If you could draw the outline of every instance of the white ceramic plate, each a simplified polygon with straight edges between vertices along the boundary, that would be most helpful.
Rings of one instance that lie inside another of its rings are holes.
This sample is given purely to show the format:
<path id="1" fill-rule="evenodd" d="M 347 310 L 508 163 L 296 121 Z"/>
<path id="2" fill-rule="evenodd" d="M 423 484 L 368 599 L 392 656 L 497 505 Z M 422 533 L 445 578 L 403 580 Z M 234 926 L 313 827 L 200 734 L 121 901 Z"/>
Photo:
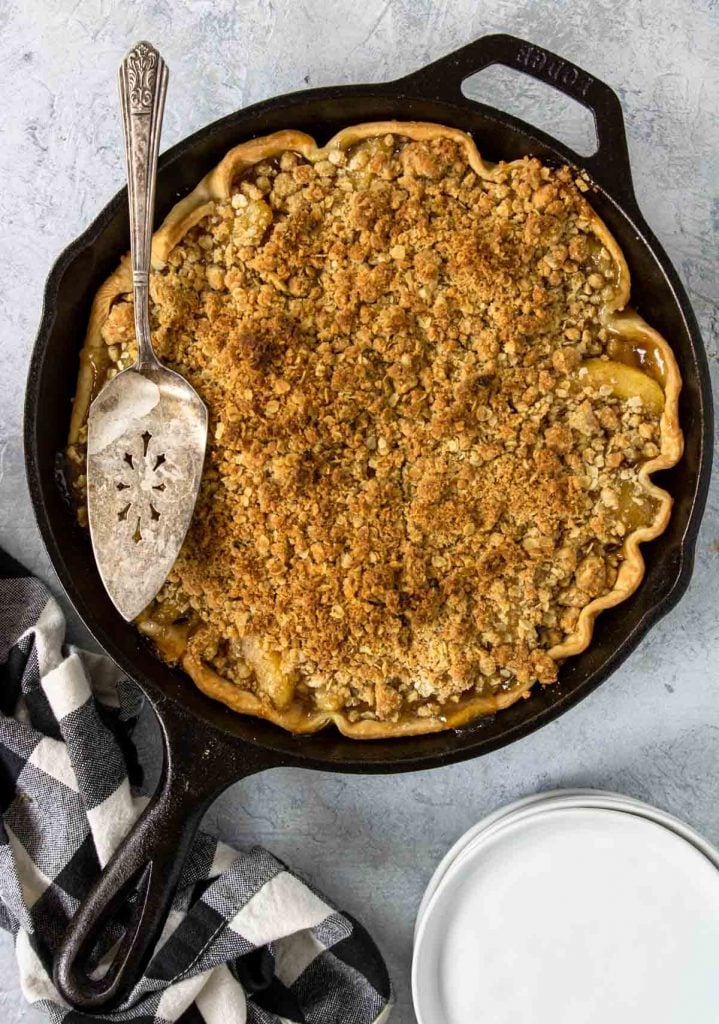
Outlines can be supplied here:
<path id="1" fill-rule="evenodd" d="M 450 849 L 436 868 L 424 893 L 418 911 L 415 924 L 415 935 L 431 898 L 442 883 L 450 867 L 472 846 L 476 839 L 518 817 L 546 810 L 550 805 L 602 807 L 634 813 L 664 825 L 676 832 L 693 844 L 719 867 L 719 852 L 698 833 L 670 814 L 627 795 L 594 789 L 573 788 L 547 791 L 519 799 L 493 812 L 463 834 Z"/>
<path id="2" fill-rule="evenodd" d="M 629 800 L 619 798 L 620 809 L 567 803 L 600 797 L 543 799 L 526 802 L 504 822 L 495 814 L 493 826 L 474 836 L 448 867 L 418 923 L 412 979 L 415 1008 L 420 1024 L 546 1024 L 638 1024 L 715 1024 L 719 1018 L 719 872 L 710 858 L 677 830 L 640 814 L 627 812 Z"/>
<path id="3" fill-rule="evenodd" d="M 530 795 L 519 799 L 492 812 L 463 834 L 448 851 L 437 866 L 424 893 L 417 913 L 415 925 L 415 937 L 421 919 L 432 896 L 441 883 L 450 866 L 458 856 L 474 839 L 478 835 L 498 822 L 503 820 L 525 807 L 534 806 L 546 802 L 571 796 L 596 795 L 603 791 L 576 788 L 576 789 L 553 790 Z"/>

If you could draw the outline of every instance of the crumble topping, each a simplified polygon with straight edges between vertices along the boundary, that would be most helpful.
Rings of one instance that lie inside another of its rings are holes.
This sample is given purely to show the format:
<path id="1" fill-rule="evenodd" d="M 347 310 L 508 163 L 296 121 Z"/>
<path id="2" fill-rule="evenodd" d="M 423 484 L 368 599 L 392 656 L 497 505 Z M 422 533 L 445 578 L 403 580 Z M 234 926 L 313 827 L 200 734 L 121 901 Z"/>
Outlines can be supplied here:
<path id="1" fill-rule="evenodd" d="M 189 652 L 222 676 L 280 709 L 298 698 L 316 710 L 345 710 L 350 720 L 438 716 L 447 704 L 557 678 L 557 663 L 546 653 L 574 631 L 582 607 L 614 586 L 626 533 L 652 518 L 653 502 L 637 482 L 640 465 L 658 454 L 660 409 L 648 384 L 627 396 L 601 373 L 615 340 L 603 325 L 603 312 L 615 293 L 617 266 L 592 229 L 592 214 L 568 167 L 553 171 L 531 158 L 501 166 L 493 181 L 477 176 L 458 143 L 446 138 L 415 142 L 393 135 L 365 141 L 313 163 L 293 151 L 255 166 L 236 181 L 234 192 L 186 234 L 151 280 L 152 340 L 161 359 L 188 379 L 209 406 L 208 454 L 196 512 L 180 557 L 149 614 L 155 621 L 184 627 Z M 133 308 L 128 296 L 115 303 L 103 328 L 111 374 L 135 360 Z"/>

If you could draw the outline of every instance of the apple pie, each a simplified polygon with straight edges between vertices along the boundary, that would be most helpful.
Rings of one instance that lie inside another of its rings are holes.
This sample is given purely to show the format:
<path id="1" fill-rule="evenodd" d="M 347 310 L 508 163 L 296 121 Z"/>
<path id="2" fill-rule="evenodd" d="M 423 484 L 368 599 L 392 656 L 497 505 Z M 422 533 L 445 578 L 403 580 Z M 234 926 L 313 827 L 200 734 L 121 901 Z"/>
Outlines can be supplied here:
<path id="1" fill-rule="evenodd" d="M 629 306 L 630 278 L 622 251 L 591 205 L 591 186 L 574 168 L 545 166 L 535 158 L 488 164 L 467 133 L 433 124 L 389 122 L 348 127 L 323 146 L 299 131 L 284 131 L 238 145 L 172 210 L 154 236 L 151 284 L 152 339 L 160 359 L 188 379 L 207 403 L 211 423 L 207 456 L 195 517 L 171 576 L 136 624 L 167 662 L 179 664 L 201 690 L 238 711 L 266 718 L 294 732 L 312 732 L 332 722 L 347 736 L 369 738 L 436 731 L 465 724 L 556 682 L 561 662 L 589 646 L 597 613 L 630 597 L 645 572 L 640 545 L 665 530 L 672 500 L 650 477 L 681 458 L 682 438 L 677 412 L 680 376 L 669 344 Z M 81 520 L 84 515 L 87 407 L 105 381 L 135 360 L 131 269 L 127 256 L 96 294 L 82 355 L 68 448 Z"/>

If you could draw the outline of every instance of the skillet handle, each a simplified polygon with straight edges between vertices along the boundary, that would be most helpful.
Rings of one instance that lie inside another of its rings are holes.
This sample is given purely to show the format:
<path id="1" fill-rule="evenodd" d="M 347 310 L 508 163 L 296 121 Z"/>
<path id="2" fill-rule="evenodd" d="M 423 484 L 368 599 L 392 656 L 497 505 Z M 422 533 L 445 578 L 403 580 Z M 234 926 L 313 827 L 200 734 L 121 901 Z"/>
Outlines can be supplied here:
<path id="1" fill-rule="evenodd" d="M 74 1008 L 88 1012 L 115 1007 L 128 997 L 147 965 L 168 916 L 185 861 L 203 814 L 213 800 L 230 784 L 269 766 L 266 754 L 259 756 L 249 744 L 238 754 L 237 747 L 226 745 L 217 733 L 199 735 L 188 712 L 168 703 L 156 708 L 162 729 L 165 755 L 162 777 L 155 795 L 111 859 L 71 921 L 54 963 L 54 982 L 61 995 Z M 119 909 L 128 910 L 126 930 L 114 954 L 108 971 L 100 978 L 93 978 L 88 958 L 102 926 L 115 918 Z M 176 762 L 175 751 L 182 751 Z"/>
<path id="2" fill-rule="evenodd" d="M 463 80 L 493 64 L 500 64 L 523 73 L 555 88 L 589 109 L 593 115 L 598 143 L 597 151 L 588 158 L 577 157 L 577 162 L 587 168 L 595 181 L 638 213 L 632 180 L 622 108 L 618 96 L 610 87 L 570 62 L 541 47 L 508 34 L 491 34 L 483 37 L 409 75 L 399 83 L 407 92 L 442 101 L 472 103 L 461 91 Z"/>

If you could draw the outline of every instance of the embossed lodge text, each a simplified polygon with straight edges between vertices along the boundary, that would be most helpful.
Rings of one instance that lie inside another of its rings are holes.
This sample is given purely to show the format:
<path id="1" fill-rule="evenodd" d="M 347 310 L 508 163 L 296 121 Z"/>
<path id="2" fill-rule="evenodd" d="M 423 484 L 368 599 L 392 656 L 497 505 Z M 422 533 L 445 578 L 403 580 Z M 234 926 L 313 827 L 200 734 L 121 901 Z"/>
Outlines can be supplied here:
<path id="1" fill-rule="evenodd" d="M 553 57 L 539 48 L 527 44 L 520 47 L 517 53 L 515 62 L 518 66 L 528 70 L 540 73 L 551 81 L 567 87 L 574 87 L 581 97 L 585 97 L 587 91 L 592 83 L 592 78 L 576 67 L 558 58 Z"/>

